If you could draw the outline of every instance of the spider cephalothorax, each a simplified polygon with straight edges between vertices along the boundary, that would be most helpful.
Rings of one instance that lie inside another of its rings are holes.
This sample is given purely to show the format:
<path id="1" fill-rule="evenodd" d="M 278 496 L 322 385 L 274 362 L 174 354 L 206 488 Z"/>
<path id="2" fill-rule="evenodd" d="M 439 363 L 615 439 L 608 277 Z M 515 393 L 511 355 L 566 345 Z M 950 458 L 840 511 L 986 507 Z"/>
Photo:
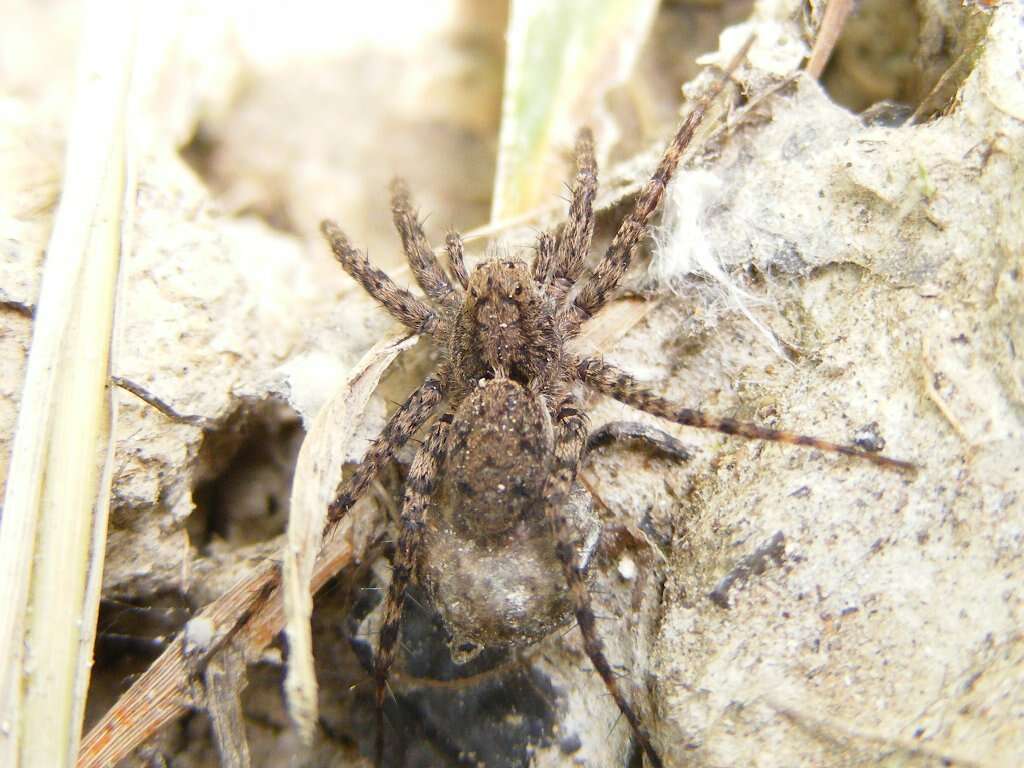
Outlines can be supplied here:
<path id="1" fill-rule="evenodd" d="M 484 377 L 508 377 L 524 383 L 537 380 L 550 359 L 553 345 L 551 317 L 529 267 L 523 260 L 506 258 L 487 261 L 478 266 L 468 278 L 464 301 L 455 318 L 448 345 L 449 355 L 456 370 L 468 376 L 470 381 Z"/>
<path id="2" fill-rule="evenodd" d="M 416 570 L 427 581 L 443 616 L 455 630 L 479 642 L 534 641 L 572 613 L 583 636 L 584 648 L 653 766 L 663 764 L 648 732 L 604 654 L 585 582 L 588 513 L 575 477 L 588 445 L 588 423 L 573 390 L 578 384 L 677 424 L 720 431 L 726 434 L 807 446 L 863 458 L 884 466 L 904 469 L 911 465 L 855 448 L 731 419 L 714 417 L 669 401 L 646 389 L 626 372 L 599 359 L 576 356 L 564 346 L 605 303 L 630 265 L 632 252 L 644 235 L 669 181 L 709 102 L 721 88 L 724 77 L 683 122 L 604 255 L 589 276 L 582 277 L 594 229 L 593 201 L 598 180 L 591 135 L 584 130 L 576 144 L 577 170 L 568 222 L 557 236 L 541 234 L 532 266 L 516 258 L 493 258 L 467 273 L 461 238 L 452 234 L 446 241 L 450 275 L 445 273 L 427 241 L 403 183 L 393 186 L 393 214 L 413 273 L 428 302 L 399 287 L 355 249 L 337 226 L 326 221 L 322 228 L 343 268 L 395 317 L 413 331 L 431 336 L 443 353 L 440 365 L 392 416 L 330 508 L 329 520 L 336 523 L 391 457 L 447 402 L 416 454 L 406 482 L 399 537 L 374 669 L 377 690 L 379 763 L 383 740 L 382 709 L 389 670 L 394 659 L 404 592 Z M 668 435 L 634 426 L 604 432 L 649 440 L 668 453 L 684 459 L 687 451 Z M 503 551 L 513 544 L 532 558 L 530 567 L 504 568 Z M 559 588 L 533 574 L 560 567 L 566 582 Z M 483 570 L 459 567 L 462 557 L 493 558 Z M 457 576 L 475 571 L 493 576 L 460 583 Z"/>

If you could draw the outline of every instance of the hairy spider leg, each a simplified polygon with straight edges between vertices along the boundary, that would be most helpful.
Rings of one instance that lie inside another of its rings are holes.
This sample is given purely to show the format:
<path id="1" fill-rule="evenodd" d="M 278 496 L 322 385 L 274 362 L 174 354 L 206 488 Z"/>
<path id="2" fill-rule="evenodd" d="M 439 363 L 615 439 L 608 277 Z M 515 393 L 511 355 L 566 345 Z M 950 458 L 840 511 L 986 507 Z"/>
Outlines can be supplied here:
<path id="1" fill-rule="evenodd" d="M 400 235 L 404 251 L 416 280 L 428 297 L 442 306 L 457 306 L 462 298 L 449 282 L 425 236 L 420 219 L 414 209 L 407 185 L 400 179 L 394 179 L 391 183 L 391 201 L 394 224 Z"/>
<path id="2" fill-rule="evenodd" d="M 567 393 L 559 403 L 555 419 L 555 441 L 553 466 L 545 487 L 545 514 L 551 523 L 556 545 L 556 553 L 562 565 L 577 623 L 583 639 L 584 649 L 618 707 L 629 723 L 635 737 L 654 768 L 662 768 L 663 762 L 654 747 L 649 734 L 632 704 L 625 696 L 603 650 L 603 644 L 598 633 L 584 574 L 574 544 L 573 529 L 565 514 L 571 489 L 574 483 L 587 440 L 587 418 L 577 407 L 573 397 Z"/>
<path id="3" fill-rule="evenodd" d="M 537 254 L 533 266 L 533 274 L 535 281 L 542 289 L 546 291 L 553 276 L 555 259 L 557 250 L 557 242 L 555 236 L 547 232 L 541 232 L 538 237 Z"/>
<path id="4" fill-rule="evenodd" d="M 348 480 L 340 484 L 328 509 L 328 526 L 335 524 L 363 494 L 371 482 L 394 455 L 427 420 L 444 396 L 444 375 L 429 376 L 418 389 L 414 391 L 390 418 L 381 433 L 375 438 Z"/>
<path id="5" fill-rule="evenodd" d="M 753 42 L 751 37 L 733 59 L 711 89 L 682 122 L 667 147 L 653 175 L 642 188 L 631 211 L 623 221 L 615 235 L 604 257 L 583 284 L 571 303 L 565 306 L 559 315 L 559 324 L 570 335 L 577 333 L 581 325 L 603 307 L 609 296 L 630 266 L 633 249 L 648 231 L 651 218 L 661 202 L 666 188 L 711 103 L 723 89 L 725 84 L 742 61 Z"/>
<path id="6" fill-rule="evenodd" d="M 409 291 L 398 286 L 381 270 L 372 266 L 363 252 L 354 248 L 345 234 L 333 221 L 326 220 L 321 223 L 321 230 L 327 239 L 335 256 L 345 271 L 392 315 L 415 333 L 432 333 L 438 326 L 439 318 L 436 312 Z"/>
<path id="7" fill-rule="evenodd" d="M 598 183 L 598 174 L 593 135 L 588 127 L 578 132 L 575 148 L 577 170 L 567 223 L 559 236 L 552 277 L 553 296 L 560 302 L 582 273 L 586 258 L 590 251 L 595 225 L 593 206 Z"/>
<path id="8" fill-rule="evenodd" d="M 608 422 L 590 433 L 587 440 L 585 454 L 589 455 L 594 450 L 617 442 L 629 442 L 641 445 L 668 458 L 680 461 L 688 461 L 691 457 L 689 450 L 680 440 L 662 430 L 643 423 L 627 421 Z"/>
<path id="9" fill-rule="evenodd" d="M 462 238 L 458 232 L 453 231 L 448 233 L 446 240 L 446 250 L 449 270 L 454 278 L 464 290 L 468 288 L 468 274 L 464 258 L 464 246 Z"/>
<path id="10" fill-rule="evenodd" d="M 663 398 L 641 385 L 627 372 L 596 358 L 582 358 L 575 363 L 576 377 L 591 388 L 638 409 L 681 425 L 716 431 L 729 435 L 809 447 L 866 460 L 887 468 L 907 471 L 917 469 L 912 463 L 865 451 L 861 449 L 812 437 L 766 427 L 757 424 L 708 415 L 698 410 L 687 408 Z"/>
<path id="11" fill-rule="evenodd" d="M 405 591 L 412 576 L 423 535 L 426 513 L 437 485 L 438 476 L 447 451 L 448 438 L 453 418 L 452 413 L 446 413 L 439 418 L 416 453 L 406 483 L 400 525 L 400 532 L 392 570 L 392 577 L 387 596 L 374 666 L 374 675 L 376 690 L 376 714 L 377 730 L 375 748 L 377 766 L 382 763 L 384 740 L 384 707 L 388 675 L 395 658 Z"/>

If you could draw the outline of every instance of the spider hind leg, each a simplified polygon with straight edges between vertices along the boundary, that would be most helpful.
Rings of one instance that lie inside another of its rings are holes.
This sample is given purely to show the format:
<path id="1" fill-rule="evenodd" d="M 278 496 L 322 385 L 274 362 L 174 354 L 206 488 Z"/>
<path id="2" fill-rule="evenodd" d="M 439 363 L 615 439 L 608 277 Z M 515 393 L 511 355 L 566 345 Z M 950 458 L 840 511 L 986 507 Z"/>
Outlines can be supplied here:
<path id="1" fill-rule="evenodd" d="M 585 358 L 577 362 L 576 375 L 586 385 L 623 403 L 678 424 L 746 438 L 803 446 L 866 460 L 883 467 L 903 471 L 915 471 L 914 464 L 851 446 L 729 418 L 712 416 L 701 411 L 680 406 L 652 392 L 638 383 L 629 373 L 596 358 Z"/>
<path id="2" fill-rule="evenodd" d="M 557 411 L 554 463 L 545 491 L 545 510 L 556 539 L 556 550 L 568 585 L 574 613 L 582 636 L 585 651 L 619 709 L 630 725 L 635 738 L 653 768 L 662 768 L 663 762 L 633 704 L 622 691 L 617 677 L 604 653 L 603 643 L 598 632 L 583 569 L 573 544 L 573 529 L 564 512 L 587 441 L 587 425 L 585 415 L 577 409 L 573 398 L 566 395 Z"/>
<path id="3" fill-rule="evenodd" d="M 425 516 L 436 486 L 439 472 L 447 450 L 447 442 L 452 420 L 451 414 L 445 414 L 439 418 L 416 454 L 407 481 L 401 517 L 401 528 L 392 571 L 392 578 L 387 595 L 374 669 L 377 734 L 375 743 L 376 763 L 380 765 L 383 758 L 384 732 L 384 707 L 387 691 L 388 676 L 396 654 L 405 591 L 412 577 L 425 526 Z"/>

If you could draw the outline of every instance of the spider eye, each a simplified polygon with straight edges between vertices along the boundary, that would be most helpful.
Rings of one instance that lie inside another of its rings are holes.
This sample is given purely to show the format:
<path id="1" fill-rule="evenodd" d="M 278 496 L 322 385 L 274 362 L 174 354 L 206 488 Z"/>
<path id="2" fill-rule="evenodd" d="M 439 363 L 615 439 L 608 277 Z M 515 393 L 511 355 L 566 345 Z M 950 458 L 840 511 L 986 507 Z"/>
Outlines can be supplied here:
<path id="1" fill-rule="evenodd" d="M 523 291 L 523 287 L 521 284 L 516 286 L 514 291 L 514 295 L 517 296 L 521 295 Z"/>
<path id="2" fill-rule="evenodd" d="M 475 299 L 479 297 L 478 291 L 474 288 L 471 288 L 469 292 L 470 296 Z"/>
<path id="3" fill-rule="evenodd" d="M 507 262 L 506 261 L 505 266 L 510 269 L 514 268 L 515 264 L 514 262 Z"/>

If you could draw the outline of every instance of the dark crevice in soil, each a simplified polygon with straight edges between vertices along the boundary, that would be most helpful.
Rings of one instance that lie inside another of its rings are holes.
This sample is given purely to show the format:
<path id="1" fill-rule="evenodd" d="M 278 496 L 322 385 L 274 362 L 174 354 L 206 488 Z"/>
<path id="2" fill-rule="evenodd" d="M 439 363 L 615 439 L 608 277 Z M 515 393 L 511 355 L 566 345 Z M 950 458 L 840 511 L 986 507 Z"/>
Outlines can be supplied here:
<path id="1" fill-rule="evenodd" d="M 243 405 L 229 418 L 221 429 L 207 432 L 200 450 L 197 478 L 193 491 L 195 510 L 187 523 L 190 540 L 202 551 L 216 537 L 234 547 L 243 547 L 273 538 L 284 531 L 287 519 L 291 484 L 300 445 L 305 434 L 298 413 L 277 399 Z"/>
<path id="2" fill-rule="evenodd" d="M 938 13 L 939 4 L 924 0 L 862 0 L 847 19 L 821 83 L 835 102 L 855 112 L 867 112 L 873 122 L 901 124 L 919 106 L 925 115 L 940 112 L 947 108 L 963 81 L 970 73 L 977 44 L 984 34 L 988 21 L 987 15 L 951 2 Z"/>

